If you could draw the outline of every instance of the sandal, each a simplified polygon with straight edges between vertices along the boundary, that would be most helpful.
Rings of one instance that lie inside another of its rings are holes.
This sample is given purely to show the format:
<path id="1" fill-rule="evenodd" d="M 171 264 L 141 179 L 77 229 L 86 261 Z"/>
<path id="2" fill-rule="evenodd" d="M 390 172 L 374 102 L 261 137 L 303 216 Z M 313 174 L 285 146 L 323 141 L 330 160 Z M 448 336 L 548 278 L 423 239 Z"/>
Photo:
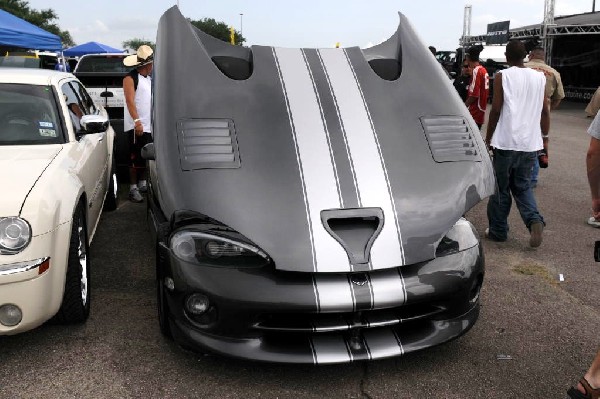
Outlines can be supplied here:
<path id="1" fill-rule="evenodd" d="M 575 387 L 571 387 L 567 392 L 567 393 L 571 399 L 600 399 L 600 388 L 595 388 L 597 389 L 592 388 L 588 381 L 583 377 L 579 382 L 585 390 L 585 394 L 581 392 Z"/>

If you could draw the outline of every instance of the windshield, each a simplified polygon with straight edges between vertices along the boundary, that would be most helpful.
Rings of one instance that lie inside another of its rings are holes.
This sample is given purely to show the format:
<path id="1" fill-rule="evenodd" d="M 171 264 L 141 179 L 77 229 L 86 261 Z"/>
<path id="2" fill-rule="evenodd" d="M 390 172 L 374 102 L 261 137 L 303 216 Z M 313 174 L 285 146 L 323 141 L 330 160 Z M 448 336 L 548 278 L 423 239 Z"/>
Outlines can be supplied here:
<path id="1" fill-rule="evenodd" d="M 41 59 L 29 56 L 4 56 L 0 58 L 0 67 L 8 67 L 31 68 L 42 68 L 41 63 Z"/>
<path id="2" fill-rule="evenodd" d="M 56 144 L 64 142 L 62 129 L 58 115 L 52 88 L 48 86 L 41 86 L 22 84 L 0 84 L 0 145 Z"/>
<path id="3" fill-rule="evenodd" d="M 75 72 L 94 72 L 117 73 L 122 73 L 124 74 L 130 71 L 133 67 L 126 67 L 123 63 L 124 55 L 99 55 L 95 56 L 90 56 L 82 57 L 78 63 Z"/>

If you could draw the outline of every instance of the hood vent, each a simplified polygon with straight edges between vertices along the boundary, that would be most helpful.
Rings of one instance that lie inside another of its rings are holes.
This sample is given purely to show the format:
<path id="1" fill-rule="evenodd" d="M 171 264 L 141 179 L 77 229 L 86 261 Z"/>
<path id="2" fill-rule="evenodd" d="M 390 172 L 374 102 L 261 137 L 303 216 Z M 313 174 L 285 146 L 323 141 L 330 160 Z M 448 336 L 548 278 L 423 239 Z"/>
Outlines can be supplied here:
<path id="1" fill-rule="evenodd" d="M 354 209 L 341 209 L 321 210 L 321 217 L 323 225 L 330 235 L 334 237 L 342 246 L 345 250 L 351 263 L 356 266 L 367 264 L 370 260 L 370 253 L 373 243 L 383 228 L 384 220 L 383 212 L 381 208 L 356 208 Z"/>
<path id="2" fill-rule="evenodd" d="M 468 123 L 463 117 L 455 116 L 433 116 L 429 117 L 421 117 L 421 122 L 433 157 L 436 162 L 473 161 L 480 162 L 482 159 L 478 145 Z"/>
<path id="3" fill-rule="evenodd" d="M 234 124 L 232 120 L 220 119 L 187 119 L 185 120 L 180 120 L 177 125 L 178 131 L 178 140 L 181 166 L 182 170 L 191 170 L 213 168 L 240 168 L 240 160 Z"/>

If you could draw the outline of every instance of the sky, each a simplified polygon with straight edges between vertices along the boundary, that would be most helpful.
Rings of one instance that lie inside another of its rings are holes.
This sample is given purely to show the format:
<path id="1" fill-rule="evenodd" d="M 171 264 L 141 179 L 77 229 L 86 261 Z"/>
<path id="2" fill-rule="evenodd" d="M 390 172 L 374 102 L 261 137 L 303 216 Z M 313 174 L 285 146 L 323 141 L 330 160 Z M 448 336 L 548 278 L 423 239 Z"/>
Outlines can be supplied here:
<path id="1" fill-rule="evenodd" d="M 69 0 L 28 0 L 29 6 L 37 10 L 52 8 L 59 17 L 57 22 L 62 30 L 68 30 L 77 45 L 94 40 L 121 49 L 122 43 L 133 38 L 141 38 L 155 42 L 158 22 L 162 14 L 172 6 L 178 5 L 184 17 L 194 20 L 213 18 L 234 27 L 246 38 L 246 45 L 263 45 L 283 47 L 333 47 L 339 42 L 342 47 L 358 46 L 364 49 L 388 39 L 396 30 L 399 22 L 398 11 L 407 17 L 426 45 L 433 45 L 439 50 L 453 50 L 457 48 L 462 34 L 465 5 L 470 4 L 472 8 L 471 35 L 485 34 L 489 23 L 509 20 L 511 28 L 540 23 L 543 19 L 545 0 L 395 0 L 178 0 L 87 0 L 76 2 Z M 591 12 L 593 0 L 555 0 L 555 16 Z M 600 12 L 600 1 L 596 9 Z"/>

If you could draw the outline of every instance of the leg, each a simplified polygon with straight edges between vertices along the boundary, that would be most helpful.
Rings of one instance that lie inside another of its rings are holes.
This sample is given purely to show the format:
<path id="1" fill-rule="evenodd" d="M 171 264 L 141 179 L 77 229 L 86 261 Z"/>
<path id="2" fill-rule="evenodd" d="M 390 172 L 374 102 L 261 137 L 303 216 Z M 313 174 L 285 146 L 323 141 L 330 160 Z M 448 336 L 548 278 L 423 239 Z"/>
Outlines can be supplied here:
<path id="1" fill-rule="evenodd" d="M 487 212 L 489 227 L 489 234 L 501 240 L 506 240 L 508 234 L 509 228 L 507 220 L 512 203 L 509 186 L 509 182 L 512 165 L 513 151 L 494 150 L 493 164 L 497 182 L 497 190 L 495 194 L 490 197 L 488 201 Z"/>
<path id="2" fill-rule="evenodd" d="M 593 216 L 600 222 L 600 141 L 592 136 L 586 158 L 587 174 L 591 192 Z"/>
<path id="3" fill-rule="evenodd" d="M 138 138 L 139 146 L 139 162 L 137 166 L 138 187 L 141 193 L 147 193 L 147 185 L 146 178 L 147 174 L 146 167 L 146 161 L 142 158 L 141 153 L 143 147 L 147 144 L 153 142 L 152 137 L 150 133 L 145 132 L 143 136 Z"/>
<path id="4" fill-rule="evenodd" d="M 571 398 L 596 399 L 600 397 L 600 349 L 594 358 L 590 367 L 578 384 L 576 389 L 572 388 L 567 392 Z"/>
<path id="5" fill-rule="evenodd" d="M 543 222 L 543 218 L 538 211 L 536 200 L 530 184 L 531 178 L 531 172 L 537 156 L 537 152 L 520 152 L 515 155 L 516 159 L 514 166 L 513 172 L 510 179 L 510 190 L 514 198 L 522 219 L 526 226 L 530 228 L 532 223 L 537 222 Z"/>
<path id="6" fill-rule="evenodd" d="M 534 188 L 537 186 L 539 170 L 540 169 L 539 164 L 539 163 L 537 156 L 532 169 L 531 178 L 531 187 Z"/>
<path id="7" fill-rule="evenodd" d="M 133 202 L 142 202 L 143 198 L 140 193 L 137 183 L 138 183 L 141 156 L 140 155 L 140 137 L 136 137 L 134 132 L 132 129 L 131 133 L 130 150 L 130 166 L 129 170 L 130 184 L 129 199 Z"/>
<path id="8" fill-rule="evenodd" d="M 136 154 L 135 147 L 136 140 L 135 139 L 135 134 L 133 130 L 131 130 L 124 133 L 127 134 L 129 145 L 129 179 L 132 186 L 137 184 L 137 171 L 135 167 Z"/>

